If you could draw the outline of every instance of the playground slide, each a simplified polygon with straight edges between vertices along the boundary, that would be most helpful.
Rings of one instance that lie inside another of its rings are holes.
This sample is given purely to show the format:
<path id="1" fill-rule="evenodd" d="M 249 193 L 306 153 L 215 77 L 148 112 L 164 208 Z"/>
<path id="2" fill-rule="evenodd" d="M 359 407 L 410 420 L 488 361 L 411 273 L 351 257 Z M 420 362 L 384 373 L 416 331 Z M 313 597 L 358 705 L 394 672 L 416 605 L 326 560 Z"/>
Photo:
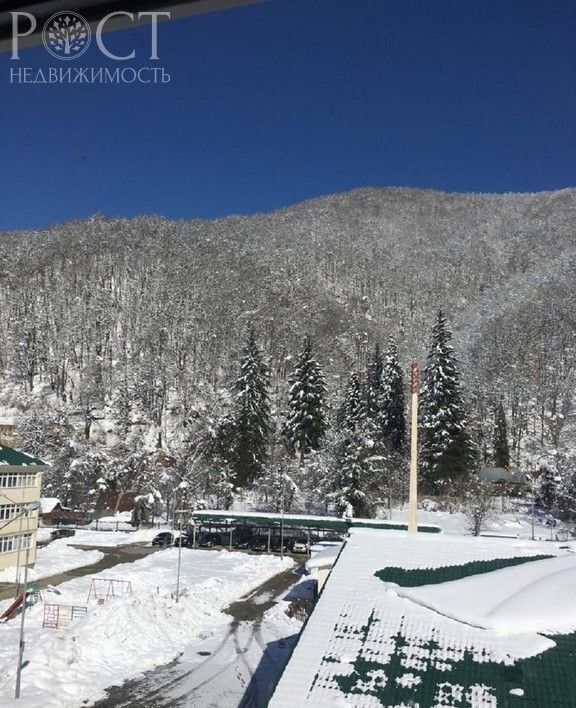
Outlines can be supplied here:
<path id="1" fill-rule="evenodd" d="M 0 621 L 6 621 L 13 618 L 17 613 L 19 609 L 22 604 L 24 598 L 24 594 L 20 594 L 16 599 L 0 617 Z"/>

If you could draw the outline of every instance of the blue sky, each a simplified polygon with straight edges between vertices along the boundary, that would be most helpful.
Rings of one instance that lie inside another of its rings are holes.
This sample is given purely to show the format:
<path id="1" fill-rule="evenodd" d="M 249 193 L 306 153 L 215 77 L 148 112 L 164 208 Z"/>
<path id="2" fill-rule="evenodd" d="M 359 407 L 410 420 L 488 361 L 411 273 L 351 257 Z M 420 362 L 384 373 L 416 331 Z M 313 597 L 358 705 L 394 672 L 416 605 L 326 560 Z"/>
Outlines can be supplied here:
<path id="1" fill-rule="evenodd" d="M 2 136 L 0 223 L 2 229 L 34 228 L 96 212 L 114 215 L 152 213 L 181 218 L 208 217 L 268 210 L 316 196 L 363 186 L 411 186 L 456 191 L 535 191 L 576 186 L 576 6 L 567 0 L 394 0 L 269 0 L 261 4 L 163 23 L 159 27 L 159 63 L 171 74 L 172 82 L 162 85 L 9 85 L 9 69 L 15 65 L 42 68 L 64 65 L 40 47 L 22 51 L 20 63 L 0 55 L 0 129 Z M 123 65 L 151 65 L 147 58 L 150 27 L 107 34 L 111 48 L 119 54 L 136 48 L 136 59 Z M 106 66 L 94 43 L 75 66 Z"/>

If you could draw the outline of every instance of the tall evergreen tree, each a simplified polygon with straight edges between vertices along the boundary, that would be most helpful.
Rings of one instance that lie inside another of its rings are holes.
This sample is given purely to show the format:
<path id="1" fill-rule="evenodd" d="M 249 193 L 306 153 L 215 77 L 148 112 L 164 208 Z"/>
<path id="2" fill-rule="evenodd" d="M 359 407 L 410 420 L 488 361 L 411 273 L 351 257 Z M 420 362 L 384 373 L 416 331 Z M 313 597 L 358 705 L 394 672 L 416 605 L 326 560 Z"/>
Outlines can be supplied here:
<path id="1" fill-rule="evenodd" d="M 318 448 L 327 428 L 325 399 L 326 393 L 326 383 L 321 367 L 313 357 L 310 338 L 306 335 L 301 354 L 290 379 L 289 404 L 288 418 L 284 430 L 291 451 L 299 454 L 302 462 L 307 453 Z"/>
<path id="2" fill-rule="evenodd" d="M 472 470 L 474 463 L 474 451 L 468 431 L 468 421 L 463 403 L 457 362 L 451 342 L 452 335 L 447 327 L 444 315 L 440 310 L 433 332 L 430 349 L 424 369 L 421 394 L 420 415 L 420 425 L 422 430 L 421 459 L 423 474 L 432 486 L 437 487 L 439 482 L 456 478 Z"/>
<path id="3" fill-rule="evenodd" d="M 242 358 L 240 374 L 233 387 L 236 395 L 235 402 L 233 438 L 231 461 L 234 472 L 234 480 L 237 486 L 244 486 L 251 483 L 262 474 L 268 457 L 267 446 L 272 429 L 269 395 L 269 370 L 262 353 L 258 347 L 254 330 L 250 329 Z"/>
<path id="4" fill-rule="evenodd" d="M 501 401 L 496 408 L 495 413 L 495 423 L 493 439 L 493 449 L 494 463 L 496 467 L 500 467 L 508 469 L 510 465 L 510 453 L 508 440 L 507 423 L 504 408 Z"/>
<path id="5" fill-rule="evenodd" d="M 383 387 L 381 407 L 381 424 L 383 437 L 390 450 L 400 453 L 405 449 L 406 437 L 406 428 L 405 405 L 403 374 L 398 359 L 397 349 L 394 341 L 391 337 L 382 372 Z"/>
<path id="6" fill-rule="evenodd" d="M 357 516 L 371 516 L 374 508 L 373 503 L 378 494 L 382 465 L 384 460 L 378 435 L 377 422 L 370 408 L 369 381 L 362 387 L 359 375 L 354 372 L 350 377 L 346 390 L 345 400 L 340 410 L 341 414 L 340 429 L 341 438 L 336 457 L 338 485 L 336 494 L 337 506 L 341 513 L 348 513 Z"/>
<path id="7" fill-rule="evenodd" d="M 340 429 L 349 431 L 353 431 L 357 424 L 362 405 L 363 394 L 359 376 L 357 372 L 353 372 L 350 376 L 346 388 L 344 400 L 338 411 L 338 424 Z"/>
<path id="8" fill-rule="evenodd" d="M 371 361 L 368 365 L 364 394 L 366 399 L 367 414 L 372 417 L 375 421 L 379 420 L 381 415 L 383 387 L 383 378 L 384 360 L 378 341 L 375 346 Z"/>

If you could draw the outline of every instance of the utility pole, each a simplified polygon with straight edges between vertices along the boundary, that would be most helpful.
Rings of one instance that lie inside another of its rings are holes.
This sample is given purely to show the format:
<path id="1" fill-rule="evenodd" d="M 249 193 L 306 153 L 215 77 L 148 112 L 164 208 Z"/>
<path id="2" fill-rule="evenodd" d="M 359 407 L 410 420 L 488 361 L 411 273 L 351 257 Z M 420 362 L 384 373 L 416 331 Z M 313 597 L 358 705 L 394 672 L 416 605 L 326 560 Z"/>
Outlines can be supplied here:
<path id="1" fill-rule="evenodd" d="M 183 540 L 182 532 L 183 534 L 183 518 L 186 513 L 187 515 L 187 510 L 182 509 L 180 510 L 175 510 L 173 518 L 174 521 L 174 516 L 178 515 L 178 523 L 180 536 L 179 537 L 177 564 L 176 594 L 175 601 L 179 603 L 180 587 L 181 561 L 182 546 Z"/>
<path id="2" fill-rule="evenodd" d="M 281 467 L 281 475 L 282 473 L 281 482 L 281 515 L 280 538 L 280 544 L 281 560 L 285 559 L 284 558 L 284 481 L 283 470 Z"/>
<path id="3" fill-rule="evenodd" d="M 26 541 L 26 551 L 24 580 L 22 609 L 21 618 L 19 643 L 18 662 L 16 674 L 15 693 L 15 699 L 20 698 L 21 680 L 21 674 L 24 654 L 25 642 L 25 621 L 27 601 L 28 585 L 29 551 L 33 540 L 32 533 Z M 40 509 L 40 505 L 39 501 L 34 501 L 24 505 L 20 512 L 23 515 L 32 511 L 36 511 Z M 23 535 L 18 536 L 18 550 L 21 550 Z"/>
<path id="4" fill-rule="evenodd" d="M 25 639 L 24 632 L 26 608 L 27 607 L 28 577 L 29 551 L 29 546 L 32 541 L 31 537 L 27 541 L 25 566 L 24 579 L 23 599 L 22 606 L 19 644 L 18 661 L 16 677 L 15 694 L 16 699 L 20 698 L 21 680 L 21 675 L 25 644 Z M 18 541 L 20 547 L 22 544 L 22 536 L 20 536 Z"/>
<path id="5" fill-rule="evenodd" d="M 417 363 L 413 363 L 411 370 L 411 449 L 410 468 L 409 491 L 409 504 L 408 527 L 408 532 L 417 532 L 417 514 L 418 492 L 417 488 L 418 456 L 418 402 L 419 380 L 419 368 Z"/>

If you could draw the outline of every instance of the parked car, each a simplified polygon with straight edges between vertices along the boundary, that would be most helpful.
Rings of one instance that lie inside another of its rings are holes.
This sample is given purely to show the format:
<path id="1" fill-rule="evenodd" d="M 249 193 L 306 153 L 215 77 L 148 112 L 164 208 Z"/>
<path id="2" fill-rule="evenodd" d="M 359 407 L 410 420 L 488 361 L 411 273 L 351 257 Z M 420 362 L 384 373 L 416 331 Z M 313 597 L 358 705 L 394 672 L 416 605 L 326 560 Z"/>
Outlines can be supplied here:
<path id="1" fill-rule="evenodd" d="M 189 548 L 193 547 L 194 539 L 193 533 L 187 532 L 183 532 L 181 536 L 177 537 L 174 541 L 174 545 L 177 546 L 187 547 Z"/>
<path id="2" fill-rule="evenodd" d="M 283 552 L 281 551 L 287 552 L 289 548 L 289 542 L 285 539 L 282 543 L 280 538 L 273 538 L 270 545 L 271 551 L 276 552 Z"/>
<path id="3" fill-rule="evenodd" d="M 258 536 L 253 538 L 250 542 L 250 546 L 249 546 L 251 550 L 260 552 L 267 551 L 268 543 L 267 537 L 262 536 Z"/>
<path id="4" fill-rule="evenodd" d="M 162 532 L 157 534 L 152 541 L 152 546 L 157 546 L 166 547 L 172 545 L 174 538 L 172 532 Z"/>
<path id="5" fill-rule="evenodd" d="M 251 539 L 247 538 L 242 538 L 244 539 L 239 539 L 233 543 L 234 548 L 238 549 L 239 550 L 246 550 L 250 549 Z"/>
<path id="6" fill-rule="evenodd" d="M 216 545 L 220 545 L 221 541 L 220 534 L 212 533 L 203 533 L 198 535 L 197 542 L 198 547 L 208 548 Z"/>
<path id="7" fill-rule="evenodd" d="M 51 539 L 55 540 L 61 538 L 74 536 L 76 532 L 75 529 L 65 528 L 58 528 L 51 531 Z"/>
<path id="8" fill-rule="evenodd" d="M 292 548 L 292 552 L 296 554 L 307 554 L 309 549 L 308 543 L 306 539 L 298 539 L 293 542 Z"/>

